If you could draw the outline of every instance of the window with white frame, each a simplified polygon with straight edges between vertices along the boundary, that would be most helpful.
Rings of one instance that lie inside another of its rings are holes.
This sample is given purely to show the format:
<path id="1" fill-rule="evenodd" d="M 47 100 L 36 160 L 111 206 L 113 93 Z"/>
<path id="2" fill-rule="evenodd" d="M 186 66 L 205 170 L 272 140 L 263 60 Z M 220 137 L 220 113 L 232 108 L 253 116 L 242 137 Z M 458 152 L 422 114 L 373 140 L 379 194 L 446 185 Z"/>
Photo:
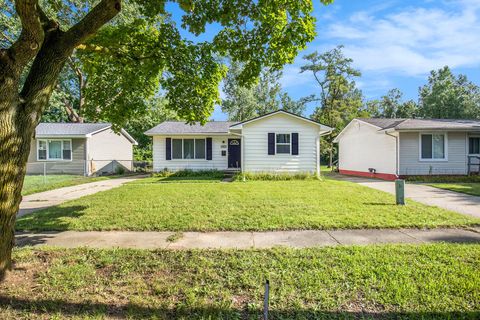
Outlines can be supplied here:
<path id="1" fill-rule="evenodd" d="M 291 152 L 291 139 L 290 134 L 276 134 L 276 153 L 279 154 L 290 154 Z"/>
<path id="2" fill-rule="evenodd" d="M 172 139 L 172 159 L 206 159 L 206 139 Z"/>
<path id="3" fill-rule="evenodd" d="M 53 161 L 64 160 L 72 160 L 72 140 L 47 139 L 42 139 L 37 141 L 37 160 L 49 160 Z"/>
<path id="4" fill-rule="evenodd" d="M 421 154 L 421 160 L 446 160 L 446 134 L 421 134 L 420 144 Z"/>
<path id="5" fill-rule="evenodd" d="M 478 137 L 469 137 L 469 153 L 470 155 L 475 154 L 480 154 L 480 136 Z"/>

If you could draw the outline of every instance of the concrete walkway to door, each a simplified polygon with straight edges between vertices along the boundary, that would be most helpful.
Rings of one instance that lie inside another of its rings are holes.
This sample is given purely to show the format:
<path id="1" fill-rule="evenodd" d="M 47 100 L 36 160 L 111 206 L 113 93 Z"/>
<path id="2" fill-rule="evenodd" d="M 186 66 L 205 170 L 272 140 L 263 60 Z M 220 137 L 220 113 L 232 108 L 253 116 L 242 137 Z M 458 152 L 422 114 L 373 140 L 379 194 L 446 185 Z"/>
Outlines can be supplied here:
<path id="1" fill-rule="evenodd" d="M 141 176 L 129 176 L 131 177 L 117 178 L 88 183 L 46 191 L 29 195 L 23 197 L 17 217 L 20 217 L 24 215 L 50 207 L 58 205 L 64 202 L 80 198 L 81 197 L 94 194 L 98 192 L 112 189 L 120 186 L 127 182 L 129 182 L 141 178 Z"/>
<path id="2" fill-rule="evenodd" d="M 480 218 L 480 197 L 460 193 L 437 188 L 422 184 L 406 183 L 405 188 L 405 197 L 427 205 L 440 207 L 445 209 Z M 334 174 L 332 174 L 332 178 L 341 180 L 345 180 L 357 183 L 364 186 L 393 194 L 395 194 L 395 183 L 391 181 L 387 181 L 349 176 Z"/>

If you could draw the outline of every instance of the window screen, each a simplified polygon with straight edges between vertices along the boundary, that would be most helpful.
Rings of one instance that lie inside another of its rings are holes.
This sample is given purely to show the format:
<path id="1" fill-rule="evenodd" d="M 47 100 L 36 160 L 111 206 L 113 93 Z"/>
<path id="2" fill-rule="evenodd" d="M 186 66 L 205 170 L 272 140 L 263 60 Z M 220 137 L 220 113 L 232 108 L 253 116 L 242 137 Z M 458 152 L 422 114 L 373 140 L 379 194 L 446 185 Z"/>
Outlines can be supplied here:
<path id="1" fill-rule="evenodd" d="M 440 134 L 436 134 L 434 135 L 433 136 L 433 147 L 432 145 L 433 151 L 433 158 L 436 159 L 444 159 L 445 157 L 445 136 Z"/>
<path id="2" fill-rule="evenodd" d="M 182 139 L 172 139 L 172 159 L 182 159 Z"/>
<path id="3" fill-rule="evenodd" d="M 280 154 L 289 154 L 290 152 L 290 134 L 277 134 L 276 137 L 276 152 Z"/>
<path id="4" fill-rule="evenodd" d="M 45 141 L 39 141 L 38 144 L 38 159 L 41 160 L 46 160 L 47 158 L 47 142 Z"/>
<path id="5" fill-rule="evenodd" d="M 48 158 L 51 159 L 62 159 L 62 141 L 52 140 L 53 141 L 48 141 Z"/>
<path id="6" fill-rule="evenodd" d="M 194 157 L 194 139 L 184 139 L 183 142 L 184 155 L 184 159 L 193 159 Z"/>
<path id="7" fill-rule="evenodd" d="M 67 140 L 63 141 L 63 159 L 66 160 L 71 160 L 71 156 L 72 150 L 71 145 L 71 141 Z"/>
<path id="8" fill-rule="evenodd" d="M 195 139 L 195 159 L 205 159 L 205 139 Z"/>
<path id="9" fill-rule="evenodd" d="M 469 154 L 480 154 L 480 137 L 470 137 L 469 140 Z"/>

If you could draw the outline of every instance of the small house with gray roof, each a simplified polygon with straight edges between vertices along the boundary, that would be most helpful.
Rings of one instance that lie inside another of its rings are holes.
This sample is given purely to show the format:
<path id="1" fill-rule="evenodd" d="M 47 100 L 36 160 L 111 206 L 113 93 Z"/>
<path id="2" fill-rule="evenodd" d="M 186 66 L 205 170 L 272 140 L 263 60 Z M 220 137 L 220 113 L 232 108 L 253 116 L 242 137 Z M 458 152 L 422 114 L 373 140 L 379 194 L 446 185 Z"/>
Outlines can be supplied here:
<path id="1" fill-rule="evenodd" d="M 27 164 L 27 174 L 75 174 L 87 176 L 97 174 L 108 174 L 117 172 L 120 167 L 122 171 L 129 171 L 133 169 L 133 146 L 138 143 L 123 129 L 117 134 L 112 129 L 112 125 L 108 123 L 40 123 L 36 128 L 34 137 L 32 141 Z"/>
<path id="2" fill-rule="evenodd" d="M 233 170 L 253 172 L 301 172 L 320 173 L 320 137 L 331 132 L 330 128 L 310 119 L 281 110 L 241 122 L 213 121 L 203 124 L 188 124 L 184 122 L 166 121 L 149 130 L 145 134 L 151 136 L 153 140 L 153 171 L 160 171 L 166 169 L 175 171 L 184 169 L 197 170 Z"/>
<path id="3" fill-rule="evenodd" d="M 399 119 L 359 118 L 351 121 L 340 133 L 335 140 L 339 147 L 338 167 L 341 174 L 373 177 L 391 180 L 404 176 L 421 175 L 461 175 L 478 174 L 480 170 L 480 120 L 424 119 Z"/>

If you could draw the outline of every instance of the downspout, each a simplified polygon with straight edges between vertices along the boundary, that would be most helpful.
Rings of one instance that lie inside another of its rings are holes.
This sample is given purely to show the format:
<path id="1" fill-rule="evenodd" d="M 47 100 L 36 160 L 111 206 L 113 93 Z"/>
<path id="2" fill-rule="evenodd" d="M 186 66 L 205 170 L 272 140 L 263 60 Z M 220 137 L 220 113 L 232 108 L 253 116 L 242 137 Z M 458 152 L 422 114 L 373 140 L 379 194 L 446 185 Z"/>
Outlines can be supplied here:
<path id="1" fill-rule="evenodd" d="M 321 177 L 320 160 L 320 134 L 316 139 L 316 168 L 317 178 L 320 179 Z"/>
<path id="2" fill-rule="evenodd" d="M 84 170 L 84 176 L 89 176 L 89 164 L 88 157 L 89 159 L 88 153 L 89 145 L 88 143 L 89 139 L 90 138 L 86 137 L 85 142 L 85 153 L 84 157 L 85 161 Z"/>
<path id="3" fill-rule="evenodd" d="M 316 166 L 317 176 L 319 179 L 321 175 L 320 164 L 320 137 L 333 133 L 332 132 L 331 130 L 324 133 L 321 133 L 317 136 L 316 141 Z"/>
<path id="4" fill-rule="evenodd" d="M 399 141 L 399 136 L 394 135 L 390 134 L 386 131 L 385 130 L 385 134 L 394 138 L 395 138 L 396 156 L 396 176 L 399 177 Z"/>

